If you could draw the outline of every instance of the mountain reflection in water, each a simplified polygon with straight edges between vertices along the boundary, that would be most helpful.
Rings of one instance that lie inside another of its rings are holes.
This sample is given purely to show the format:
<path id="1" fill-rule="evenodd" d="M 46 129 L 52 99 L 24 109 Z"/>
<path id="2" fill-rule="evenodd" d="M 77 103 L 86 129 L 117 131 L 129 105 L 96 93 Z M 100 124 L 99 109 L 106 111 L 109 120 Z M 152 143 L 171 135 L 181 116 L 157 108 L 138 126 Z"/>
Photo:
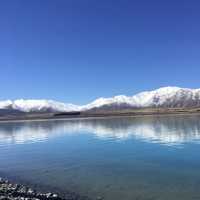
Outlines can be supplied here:
<path id="1" fill-rule="evenodd" d="M 198 142 L 200 138 L 200 116 L 158 116 L 131 118 L 132 117 L 114 118 L 88 119 L 45 121 L 12 122 L 2 123 L 0 125 L 0 143 L 22 143 L 43 141 L 49 138 L 65 134 L 93 134 L 97 137 L 101 139 L 109 139 L 124 140 L 134 138 L 150 142 L 158 143 L 166 145 L 179 145 L 184 143 L 193 141 Z"/>

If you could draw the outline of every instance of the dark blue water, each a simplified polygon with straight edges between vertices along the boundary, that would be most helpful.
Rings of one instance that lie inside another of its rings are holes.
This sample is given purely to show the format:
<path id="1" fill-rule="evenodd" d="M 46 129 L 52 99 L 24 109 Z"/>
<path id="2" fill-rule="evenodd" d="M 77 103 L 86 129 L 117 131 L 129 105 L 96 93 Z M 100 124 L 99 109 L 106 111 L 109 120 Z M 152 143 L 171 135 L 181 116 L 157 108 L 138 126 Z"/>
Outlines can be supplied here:
<path id="1" fill-rule="evenodd" d="M 103 196 L 105 200 L 122 200 L 145 199 L 174 200 L 181 200 L 200 199 L 200 116 L 170 116 L 166 117 L 111 118 L 105 119 L 95 119 L 63 121 L 47 121 L 0 123 L 0 173 L 8 174 L 29 182 L 35 184 L 56 188 L 63 192 L 67 190 L 74 191 L 92 197 Z"/>

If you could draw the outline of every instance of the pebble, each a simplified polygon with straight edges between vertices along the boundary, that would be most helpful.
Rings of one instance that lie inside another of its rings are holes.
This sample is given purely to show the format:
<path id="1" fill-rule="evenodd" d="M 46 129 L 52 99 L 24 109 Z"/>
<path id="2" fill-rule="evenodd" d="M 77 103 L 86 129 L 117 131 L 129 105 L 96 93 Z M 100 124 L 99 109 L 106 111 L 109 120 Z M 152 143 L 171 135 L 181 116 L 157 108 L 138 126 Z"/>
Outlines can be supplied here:
<path id="1" fill-rule="evenodd" d="M 25 185 L 16 184 L 12 183 L 7 180 L 0 178 L 0 200 L 91 200 L 91 199 L 79 196 L 78 194 L 70 193 L 66 195 L 66 198 L 61 198 L 58 194 L 52 193 L 44 193 L 38 192 L 29 187 L 23 186 Z M 102 200 L 102 198 L 100 198 L 96 200 Z"/>

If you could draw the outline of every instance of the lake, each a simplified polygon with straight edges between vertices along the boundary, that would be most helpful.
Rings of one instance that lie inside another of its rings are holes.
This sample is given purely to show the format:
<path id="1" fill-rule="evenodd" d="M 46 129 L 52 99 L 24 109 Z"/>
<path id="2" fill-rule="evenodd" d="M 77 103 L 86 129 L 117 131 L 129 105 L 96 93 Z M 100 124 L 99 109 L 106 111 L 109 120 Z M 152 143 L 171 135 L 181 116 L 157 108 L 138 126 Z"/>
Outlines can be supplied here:
<path id="1" fill-rule="evenodd" d="M 46 121 L 8 122 L 0 123 L 0 173 L 15 177 L 28 182 L 34 185 L 39 185 L 48 188 L 54 188 L 60 191 L 64 192 L 68 190 L 77 192 L 82 195 L 93 197 L 101 196 L 106 200 L 176 200 L 181 200 L 200 199 L 200 116 L 196 115 L 191 115 L 185 116 L 161 116 L 112 118 Z"/>

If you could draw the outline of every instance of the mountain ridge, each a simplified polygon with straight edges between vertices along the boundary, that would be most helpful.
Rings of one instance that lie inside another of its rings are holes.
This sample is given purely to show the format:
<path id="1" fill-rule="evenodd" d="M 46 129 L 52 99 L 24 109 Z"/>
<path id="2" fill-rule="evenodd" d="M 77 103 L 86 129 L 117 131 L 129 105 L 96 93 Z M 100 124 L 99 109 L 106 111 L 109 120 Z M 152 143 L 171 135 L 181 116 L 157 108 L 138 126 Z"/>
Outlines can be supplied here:
<path id="1" fill-rule="evenodd" d="M 196 107 L 200 107 L 200 89 L 193 89 L 187 88 L 173 87 L 167 86 L 169 87 L 164 87 L 154 90 L 141 92 L 136 94 L 132 96 L 120 95 L 108 98 L 104 98 L 102 97 L 95 100 L 88 104 L 80 106 L 81 105 L 77 105 L 66 103 L 64 103 L 52 100 L 38 99 L 30 99 L 26 100 L 22 99 L 0 101 L 0 110 L 5 110 L 5 109 L 24 112 L 26 113 L 33 112 L 64 112 L 79 111 L 104 110 L 110 110 L 136 108 L 181 108 Z"/>

